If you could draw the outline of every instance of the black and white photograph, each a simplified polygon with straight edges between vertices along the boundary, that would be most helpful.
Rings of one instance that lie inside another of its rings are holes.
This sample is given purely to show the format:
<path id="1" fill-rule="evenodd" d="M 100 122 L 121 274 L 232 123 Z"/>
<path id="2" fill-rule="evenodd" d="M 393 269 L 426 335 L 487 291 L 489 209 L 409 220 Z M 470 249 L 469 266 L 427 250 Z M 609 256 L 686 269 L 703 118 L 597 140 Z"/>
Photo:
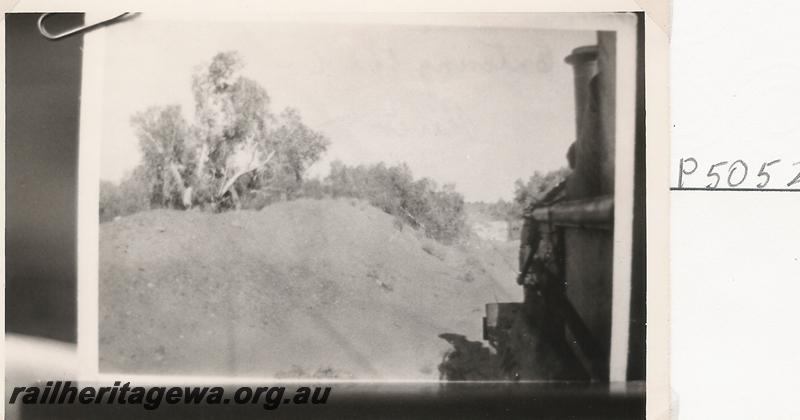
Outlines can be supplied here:
<path id="1" fill-rule="evenodd" d="M 407 399 L 478 416 L 485 402 L 499 397 L 517 417 L 533 404 L 542 415 L 600 418 L 645 418 L 648 316 L 645 190 L 645 15 L 626 12 L 546 13 L 107 13 L 30 13 L 6 15 L 7 59 L 19 58 L 6 76 L 17 138 L 66 138 L 65 150 L 16 143 L 16 185 L 25 186 L 34 153 L 49 153 L 51 161 L 75 162 L 71 188 L 44 197 L 22 187 L 8 190 L 27 200 L 73 200 L 75 241 L 66 253 L 51 248 L 52 267 L 35 272 L 48 303 L 36 307 L 28 290 L 15 282 L 7 292 L 16 297 L 9 325 L 21 361 L 41 345 L 26 334 L 71 342 L 51 360 L 72 360 L 69 377 L 112 384 L 113 393 L 126 381 L 144 384 L 332 384 L 323 398 L 351 398 L 334 417 L 375 397 L 374 406 L 401 407 Z M 47 252 L 18 249 L 17 273 L 23 273 Z M 38 118 L 48 124 L 19 123 L 39 111 L 37 99 L 49 97 L 56 112 Z M 20 226 L 34 227 L 47 214 L 10 209 Z M 48 275 L 76 271 L 73 282 L 49 283 Z M 136 410 L 121 408 L 101 412 L 127 419 Z M 8 232 L 23 244 L 24 228 Z"/>
<path id="2" fill-rule="evenodd" d="M 619 50 L 617 31 L 526 26 L 524 17 L 461 16 L 413 16 L 398 22 L 351 18 L 248 21 L 172 21 L 135 17 L 104 29 L 99 163 L 98 356 L 100 373 L 376 380 L 576 380 L 643 379 L 641 356 L 628 367 L 630 350 L 642 352 L 640 320 L 615 319 L 614 305 L 631 310 L 645 295 L 627 293 L 631 302 L 614 302 L 614 280 L 634 285 L 614 252 L 632 252 L 630 236 L 621 247 L 614 242 L 622 221 L 632 231 L 632 207 L 617 204 L 632 201 L 633 182 L 621 183 L 629 191 L 616 191 L 618 173 L 633 176 L 633 147 L 617 147 L 616 122 L 633 127 L 634 107 L 616 110 L 618 90 L 633 100 L 633 80 L 619 82 L 618 64 L 635 67 L 635 49 Z M 635 15 L 599 15 L 633 33 Z M 570 23 L 569 15 L 551 20 Z M 630 129 L 623 141 L 633 145 Z"/>

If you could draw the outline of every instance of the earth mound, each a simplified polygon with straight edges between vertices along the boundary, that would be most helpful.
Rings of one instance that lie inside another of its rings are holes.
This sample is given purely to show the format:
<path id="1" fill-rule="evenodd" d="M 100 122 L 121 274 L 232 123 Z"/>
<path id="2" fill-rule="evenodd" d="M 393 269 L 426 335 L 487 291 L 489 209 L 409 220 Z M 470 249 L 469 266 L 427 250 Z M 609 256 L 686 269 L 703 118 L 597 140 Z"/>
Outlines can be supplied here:
<path id="1" fill-rule="evenodd" d="M 392 216 L 359 200 L 299 200 L 272 205 L 261 211 L 242 211 L 217 214 L 163 210 L 143 212 L 100 225 L 100 324 L 100 371 L 147 374 L 214 375 L 249 377 L 320 377 L 350 379 L 438 379 L 437 367 L 450 345 L 438 335 L 454 332 L 479 341 L 484 304 L 494 301 L 521 301 L 521 292 L 514 285 L 516 244 L 488 243 L 475 238 L 462 245 L 443 245 L 402 224 Z"/>

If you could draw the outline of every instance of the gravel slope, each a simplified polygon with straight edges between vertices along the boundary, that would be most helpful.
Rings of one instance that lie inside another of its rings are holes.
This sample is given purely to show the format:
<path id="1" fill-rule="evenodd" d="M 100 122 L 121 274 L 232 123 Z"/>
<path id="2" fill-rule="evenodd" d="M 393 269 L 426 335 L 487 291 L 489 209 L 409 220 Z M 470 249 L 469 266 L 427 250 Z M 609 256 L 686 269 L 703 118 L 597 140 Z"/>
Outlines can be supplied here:
<path id="1" fill-rule="evenodd" d="M 100 226 L 100 372 L 224 375 L 271 377 L 328 377 L 370 379 L 436 379 L 443 354 L 450 346 L 437 335 L 444 333 L 465 334 L 471 341 L 480 339 L 484 303 L 521 300 L 521 292 L 513 284 L 515 243 L 490 243 L 475 239 L 464 245 L 446 246 L 428 239 L 366 203 L 353 200 L 301 200 L 271 205 L 263 210 L 215 214 L 161 210 L 140 213 Z"/>

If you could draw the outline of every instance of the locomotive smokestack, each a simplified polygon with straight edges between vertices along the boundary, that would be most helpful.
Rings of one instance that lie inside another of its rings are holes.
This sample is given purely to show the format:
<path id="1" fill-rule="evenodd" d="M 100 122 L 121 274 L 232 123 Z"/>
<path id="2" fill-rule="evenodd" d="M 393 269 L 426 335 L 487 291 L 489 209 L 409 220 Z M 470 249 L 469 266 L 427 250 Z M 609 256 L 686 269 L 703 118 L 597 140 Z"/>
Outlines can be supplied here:
<path id="1" fill-rule="evenodd" d="M 574 73 L 575 95 L 576 138 L 580 137 L 582 123 L 582 119 L 589 95 L 589 84 L 591 80 L 598 72 L 597 60 L 598 56 L 598 48 L 594 45 L 575 48 L 570 55 L 565 58 L 565 62 L 573 66 Z"/>

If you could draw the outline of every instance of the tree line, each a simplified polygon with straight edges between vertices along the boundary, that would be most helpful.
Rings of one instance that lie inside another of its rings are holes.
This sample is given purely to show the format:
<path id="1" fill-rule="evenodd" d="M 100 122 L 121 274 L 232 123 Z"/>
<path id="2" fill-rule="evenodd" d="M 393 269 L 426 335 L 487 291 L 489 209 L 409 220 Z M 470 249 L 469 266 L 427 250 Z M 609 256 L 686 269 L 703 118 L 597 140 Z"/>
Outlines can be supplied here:
<path id="1" fill-rule="evenodd" d="M 191 84 L 194 100 L 194 119 L 190 122 L 183 115 L 180 105 L 150 107 L 133 115 L 131 121 L 142 157 L 141 162 L 117 184 L 106 181 L 100 183 L 100 222 L 142 211 L 160 208 L 217 212 L 242 209 L 260 209 L 272 203 L 300 198 L 332 198 L 345 197 L 362 199 L 394 216 L 403 223 L 422 230 L 430 237 L 447 242 L 457 240 L 466 230 L 464 197 L 451 185 L 440 186 L 428 178 L 415 179 L 407 164 L 391 166 L 384 164 L 350 166 L 338 161 L 332 163 L 329 175 L 322 179 L 306 179 L 306 170 L 323 156 L 331 142 L 325 135 L 307 126 L 296 109 L 287 108 L 276 114 L 271 109 L 270 98 L 264 87 L 242 74 L 243 62 L 235 51 L 217 53 L 206 66 L 194 71 Z M 527 181 L 516 180 L 514 201 L 486 204 L 484 211 L 513 223 L 521 218 L 523 210 L 564 179 L 569 172 L 566 168 L 546 173 L 535 172 Z"/>
<path id="2" fill-rule="evenodd" d="M 191 87 L 194 99 L 194 119 L 191 123 L 183 115 L 179 105 L 148 108 L 132 116 L 131 121 L 142 157 L 141 162 L 117 184 L 106 181 L 100 183 L 100 222 L 145 210 L 160 208 L 217 212 L 242 209 L 259 209 L 274 202 L 306 197 L 349 197 L 363 199 L 412 226 L 424 230 L 429 236 L 443 240 L 453 240 L 464 229 L 463 198 L 452 186 L 439 187 L 430 179 L 415 179 L 407 165 L 387 166 L 382 163 L 365 166 L 350 166 L 334 161 L 327 179 L 306 180 L 306 170 L 321 158 L 330 143 L 327 137 L 303 123 L 299 110 L 288 108 L 277 114 L 272 112 L 268 92 L 255 81 L 242 74 L 243 62 L 235 51 L 216 54 L 207 66 L 200 68 L 193 74 Z"/>

